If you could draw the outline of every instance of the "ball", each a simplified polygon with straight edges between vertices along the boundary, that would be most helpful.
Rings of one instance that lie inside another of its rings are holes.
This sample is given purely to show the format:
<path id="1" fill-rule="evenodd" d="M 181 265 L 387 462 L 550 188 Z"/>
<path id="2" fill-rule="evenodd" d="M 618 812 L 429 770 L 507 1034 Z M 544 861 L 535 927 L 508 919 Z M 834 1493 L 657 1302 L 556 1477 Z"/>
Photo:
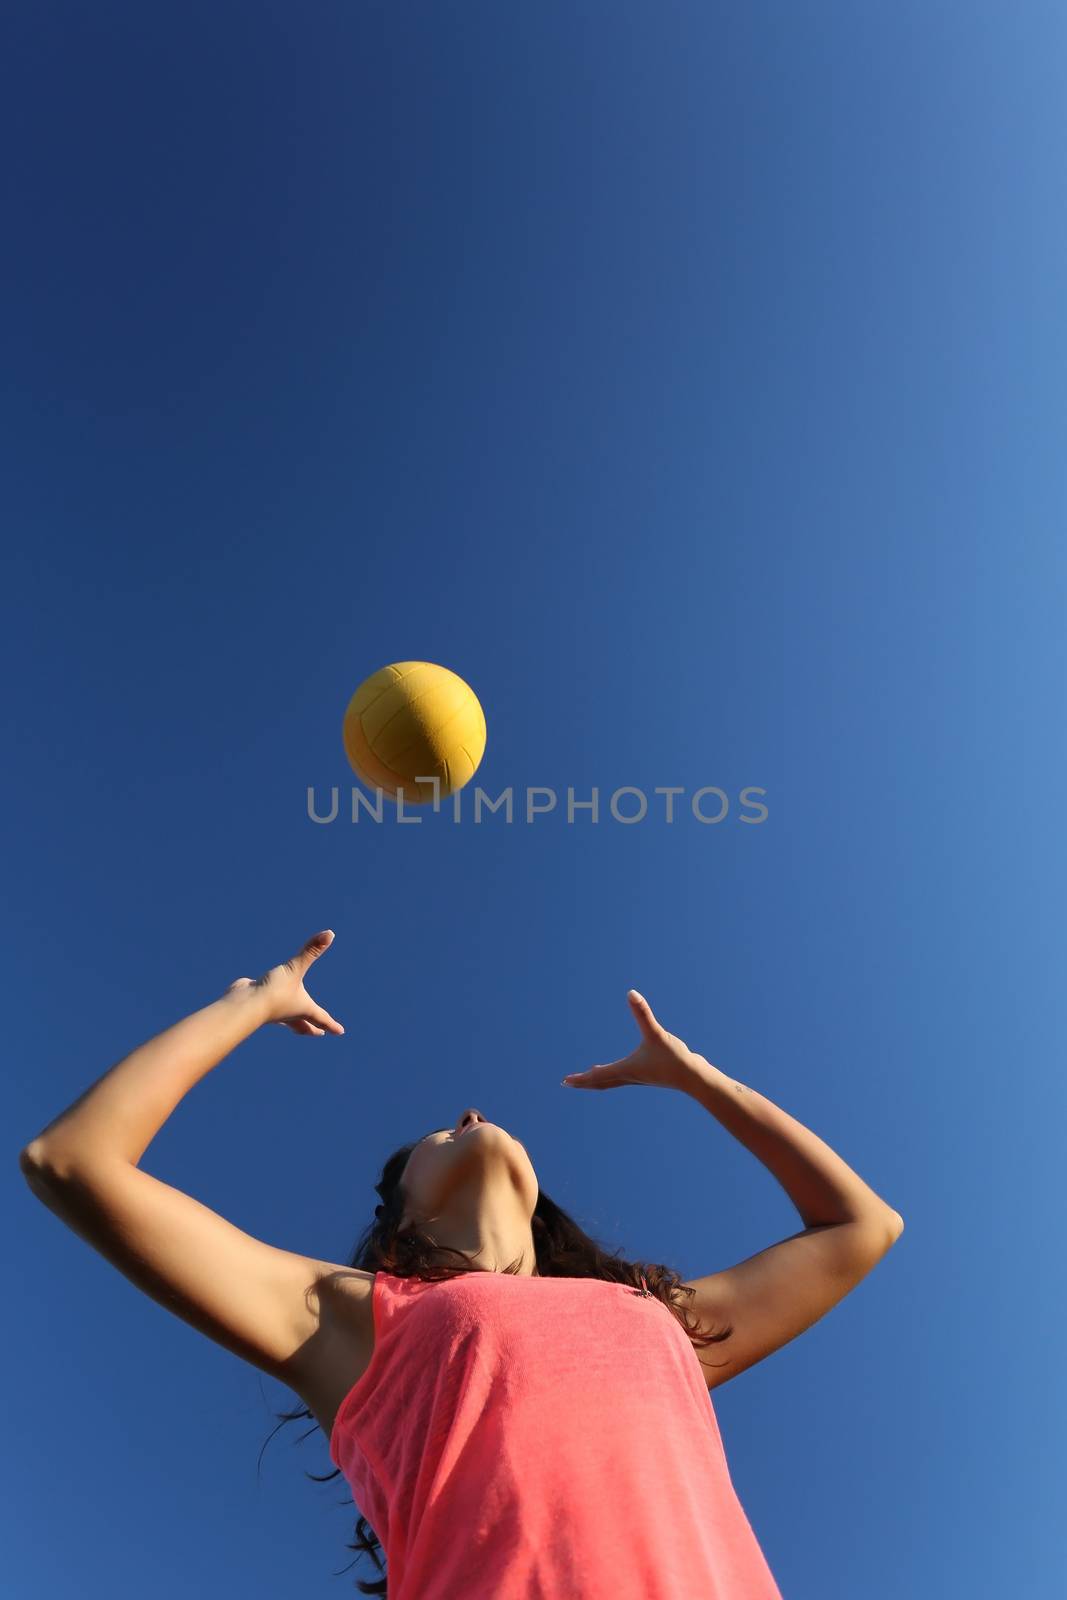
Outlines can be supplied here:
<path id="1" fill-rule="evenodd" d="M 437 794 L 444 796 L 460 790 L 477 771 L 486 745 L 486 722 L 479 700 L 468 684 L 452 670 L 430 662 L 402 661 L 385 667 L 367 677 L 353 694 L 344 715 L 343 738 L 347 758 L 358 779 L 371 789 L 379 788 L 396 800 L 401 794 L 405 803 L 423 803 L 434 800 L 433 777 L 438 780 Z"/>

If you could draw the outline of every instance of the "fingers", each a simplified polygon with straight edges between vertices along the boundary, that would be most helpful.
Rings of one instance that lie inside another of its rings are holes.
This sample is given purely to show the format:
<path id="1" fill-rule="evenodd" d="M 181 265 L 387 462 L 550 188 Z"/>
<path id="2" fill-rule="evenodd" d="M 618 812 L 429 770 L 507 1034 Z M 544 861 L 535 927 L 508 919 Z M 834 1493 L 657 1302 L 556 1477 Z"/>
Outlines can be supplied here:
<path id="1" fill-rule="evenodd" d="M 327 1032 L 337 1035 L 343 1035 L 345 1031 L 343 1026 L 323 1008 L 312 1005 L 303 1015 L 280 1019 L 295 1032 L 318 1036 L 322 1036 Z"/>
<path id="2" fill-rule="evenodd" d="M 343 1035 L 345 1031 L 343 1026 L 322 1008 L 314 1007 L 303 1015 L 284 1019 L 285 1025 L 300 1033 L 322 1036 L 328 1032 L 337 1035 Z"/>
<path id="3" fill-rule="evenodd" d="M 292 964 L 301 975 L 305 973 L 314 961 L 328 949 L 334 938 L 333 929 L 324 929 L 310 937 L 300 949 Z"/>
<path id="4" fill-rule="evenodd" d="M 582 1088 L 603 1089 L 617 1086 L 622 1082 L 617 1070 L 622 1063 L 599 1064 L 586 1070 L 566 1075 L 560 1082 L 564 1085 Z"/>
<path id="5" fill-rule="evenodd" d="M 345 1028 L 324 1009 L 316 1006 L 311 1014 L 315 1023 L 325 1030 L 343 1036 Z"/>
<path id="6" fill-rule="evenodd" d="M 646 1038 L 653 1039 L 659 1036 L 660 1028 L 648 1002 L 638 991 L 632 989 L 627 992 L 627 998 L 634 1016 L 642 1033 Z"/>
<path id="7" fill-rule="evenodd" d="M 640 1058 L 640 1046 L 638 1050 L 615 1062 L 597 1065 L 582 1072 L 568 1074 L 561 1081 L 564 1086 L 595 1089 L 604 1089 L 641 1082 L 641 1076 L 635 1075 L 636 1063 Z M 649 1041 L 661 1042 L 665 1034 L 647 1001 L 638 991 L 632 989 L 627 992 L 627 999 L 643 1037 Z"/>

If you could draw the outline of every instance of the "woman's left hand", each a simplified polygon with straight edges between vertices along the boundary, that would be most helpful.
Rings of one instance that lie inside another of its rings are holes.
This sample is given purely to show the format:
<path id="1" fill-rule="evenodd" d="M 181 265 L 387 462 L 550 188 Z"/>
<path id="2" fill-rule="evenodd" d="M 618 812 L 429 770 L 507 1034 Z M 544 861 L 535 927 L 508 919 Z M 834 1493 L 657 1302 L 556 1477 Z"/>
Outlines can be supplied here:
<path id="1" fill-rule="evenodd" d="M 598 1064 L 584 1071 L 567 1075 L 562 1081 L 565 1085 L 594 1089 L 606 1089 L 628 1084 L 680 1088 L 690 1082 L 701 1060 L 681 1039 L 665 1030 L 657 1021 L 647 1001 L 635 990 L 629 990 L 627 998 L 642 1036 L 640 1044 L 629 1056 L 608 1064 Z"/>

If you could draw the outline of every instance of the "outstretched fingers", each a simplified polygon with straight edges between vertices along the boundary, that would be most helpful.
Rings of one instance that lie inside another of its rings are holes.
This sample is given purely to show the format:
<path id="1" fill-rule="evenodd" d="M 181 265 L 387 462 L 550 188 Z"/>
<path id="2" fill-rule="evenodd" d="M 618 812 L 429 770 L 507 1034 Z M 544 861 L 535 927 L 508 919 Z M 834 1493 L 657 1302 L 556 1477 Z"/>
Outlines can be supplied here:
<path id="1" fill-rule="evenodd" d="M 655 1039 L 659 1037 L 661 1029 L 647 1000 L 637 991 L 632 989 L 627 992 L 627 998 L 634 1016 L 642 1033 L 646 1038 Z"/>
<path id="2" fill-rule="evenodd" d="M 625 1058 L 609 1064 L 598 1064 L 586 1070 L 566 1075 L 561 1081 L 563 1085 L 594 1089 L 604 1089 L 619 1086 L 627 1081 L 622 1072 L 625 1062 Z"/>
<path id="3" fill-rule="evenodd" d="M 314 1023 L 318 1024 L 323 1031 L 329 1031 L 342 1036 L 345 1032 L 344 1027 L 323 1008 L 316 1006 L 309 1014 Z"/>
<path id="4" fill-rule="evenodd" d="M 317 958 L 329 948 L 334 938 L 333 930 L 325 929 L 311 936 L 304 944 L 295 956 L 285 963 L 292 971 L 302 977 Z"/>

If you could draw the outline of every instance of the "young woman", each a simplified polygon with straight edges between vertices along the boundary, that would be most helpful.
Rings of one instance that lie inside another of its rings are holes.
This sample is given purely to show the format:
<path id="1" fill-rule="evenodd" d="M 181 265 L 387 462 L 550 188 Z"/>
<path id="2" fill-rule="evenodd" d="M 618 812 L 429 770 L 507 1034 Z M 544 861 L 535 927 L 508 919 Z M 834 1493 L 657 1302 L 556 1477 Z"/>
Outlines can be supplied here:
<path id="1" fill-rule="evenodd" d="M 682 1283 L 672 1269 L 607 1253 L 542 1191 L 524 1144 L 473 1108 L 388 1157 L 376 1186 L 380 1201 L 350 1263 L 344 1265 L 278 1249 L 247 1235 L 196 1200 L 139 1169 L 143 1152 L 184 1095 L 245 1038 L 269 1021 L 316 1038 L 345 1031 L 306 991 L 304 977 L 334 937 L 327 929 L 258 980 L 239 978 L 217 999 L 147 1042 L 113 1067 L 21 1152 L 22 1170 L 39 1199 L 147 1294 L 231 1351 L 291 1387 L 318 1423 L 361 1511 L 356 1538 L 387 1577 L 357 1588 L 399 1600 L 679 1600 L 780 1600 L 778 1588 L 732 1485 L 709 1392 L 805 1331 L 863 1279 L 901 1233 L 902 1219 L 818 1137 L 753 1089 L 730 1079 L 664 1029 L 635 990 L 628 997 L 641 1037 L 632 1055 L 563 1080 L 590 1090 L 633 1084 L 682 1091 L 702 1106 L 767 1166 L 797 1206 L 803 1230 L 733 1267 Z"/>

